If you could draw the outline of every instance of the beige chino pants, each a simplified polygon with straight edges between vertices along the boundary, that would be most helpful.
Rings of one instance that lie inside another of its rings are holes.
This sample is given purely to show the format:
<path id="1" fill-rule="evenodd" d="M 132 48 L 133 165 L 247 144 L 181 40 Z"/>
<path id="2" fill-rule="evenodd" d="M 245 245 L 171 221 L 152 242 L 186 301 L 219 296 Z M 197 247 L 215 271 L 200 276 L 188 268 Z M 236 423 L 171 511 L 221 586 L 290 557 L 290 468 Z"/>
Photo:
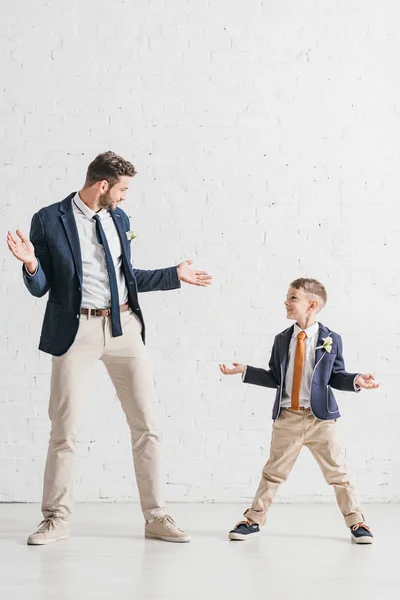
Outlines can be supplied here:
<path id="1" fill-rule="evenodd" d="M 311 452 L 319 465 L 327 483 L 333 486 L 337 502 L 345 520 L 346 526 L 350 527 L 365 520 L 352 487 L 341 452 L 336 421 L 321 421 L 314 417 L 311 412 L 293 412 L 283 408 L 280 415 L 274 423 L 272 433 L 270 455 L 269 459 L 263 469 L 260 483 L 251 507 L 245 511 L 244 515 L 259 525 L 265 525 L 267 511 L 272 502 L 279 485 L 285 482 L 303 446 L 307 447 Z"/>
<path id="2" fill-rule="evenodd" d="M 111 318 L 81 315 L 77 336 L 71 348 L 62 356 L 53 357 L 49 414 L 51 422 L 51 433 L 45 470 L 42 509 L 44 517 L 58 517 L 67 520 L 72 511 L 75 456 L 75 446 L 80 416 L 85 398 L 90 391 L 87 384 L 93 367 L 99 359 L 103 362 L 113 383 L 130 429 L 134 464 L 141 505 L 145 519 L 150 519 L 164 514 L 160 467 L 160 444 L 154 416 L 154 404 L 155 392 L 148 354 L 141 337 L 142 322 L 130 311 L 120 313 L 123 336 L 112 338 L 111 333 Z"/>

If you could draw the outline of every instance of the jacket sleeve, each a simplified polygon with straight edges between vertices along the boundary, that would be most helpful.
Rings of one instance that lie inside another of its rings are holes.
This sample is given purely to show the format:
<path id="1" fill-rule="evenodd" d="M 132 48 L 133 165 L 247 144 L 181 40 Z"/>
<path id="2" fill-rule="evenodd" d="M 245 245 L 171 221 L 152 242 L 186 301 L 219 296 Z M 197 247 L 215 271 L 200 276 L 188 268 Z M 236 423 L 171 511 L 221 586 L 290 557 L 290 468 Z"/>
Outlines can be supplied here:
<path id="1" fill-rule="evenodd" d="M 48 246 L 46 242 L 44 229 L 42 220 L 38 212 L 32 218 L 30 233 L 30 240 L 34 247 L 38 265 L 36 272 L 31 276 L 23 264 L 22 267 L 23 279 L 27 288 L 32 295 L 36 297 L 41 297 L 45 295 L 51 287 L 53 266 L 52 268 L 52 261 Z"/>
<path id="2" fill-rule="evenodd" d="M 346 370 L 343 355 L 343 346 L 341 336 L 337 335 L 338 342 L 337 347 L 337 353 L 333 364 L 331 376 L 329 381 L 329 385 L 334 388 L 343 391 L 357 392 L 361 390 L 355 388 L 355 379 L 358 375 L 358 373 L 348 373 Z"/>
<path id="3" fill-rule="evenodd" d="M 180 288 L 181 284 L 177 274 L 177 267 L 169 267 L 169 268 L 150 270 L 142 270 L 133 268 L 133 272 L 135 277 L 139 293 L 143 292 L 160 291 L 166 291 Z"/>
<path id="4" fill-rule="evenodd" d="M 177 274 L 177 266 L 153 270 L 145 270 L 137 269 L 132 266 L 133 273 L 135 277 L 138 291 L 140 293 L 155 291 L 165 291 L 177 289 L 181 287 L 181 284 Z M 126 232 L 129 232 L 130 223 L 128 215 L 122 211 Z"/>
<path id="5" fill-rule="evenodd" d="M 278 388 L 280 378 L 278 368 L 279 360 L 276 337 L 274 342 L 269 363 L 269 370 L 248 366 L 247 365 L 245 374 L 243 378 L 243 382 L 264 387 L 273 388 Z"/>

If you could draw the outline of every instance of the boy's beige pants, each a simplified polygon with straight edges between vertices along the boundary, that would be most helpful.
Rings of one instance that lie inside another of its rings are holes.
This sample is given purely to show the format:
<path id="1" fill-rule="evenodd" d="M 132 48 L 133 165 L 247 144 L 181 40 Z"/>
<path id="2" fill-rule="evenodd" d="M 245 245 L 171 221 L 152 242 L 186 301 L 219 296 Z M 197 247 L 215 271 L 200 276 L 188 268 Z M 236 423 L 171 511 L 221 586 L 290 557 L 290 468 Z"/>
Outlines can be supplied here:
<path id="1" fill-rule="evenodd" d="M 155 390 L 147 352 L 141 337 L 142 324 L 132 311 L 120 313 L 123 336 L 112 338 L 110 317 L 81 316 L 77 336 L 71 348 L 62 356 L 53 357 L 49 414 L 51 421 L 51 433 L 45 470 L 42 509 L 44 517 L 59 517 L 66 520 L 72 512 L 75 456 L 75 446 L 81 411 L 88 394 L 96 394 L 96 387 L 88 390 L 88 384 L 94 366 L 100 359 L 104 364 L 115 388 L 130 429 L 134 464 L 141 505 L 145 519 L 151 519 L 164 513 L 160 468 L 160 444 L 154 416 L 154 404 Z"/>
<path id="2" fill-rule="evenodd" d="M 288 409 L 282 409 L 280 416 L 274 423 L 272 432 L 270 457 L 263 469 L 260 483 L 251 507 L 245 511 L 244 515 L 251 520 L 260 525 L 265 525 L 267 511 L 280 484 L 286 480 L 303 446 L 307 446 L 319 465 L 328 484 L 333 486 L 337 502 L 345 520 L 345 524 L 349 527 L 364 521 L 364 518 L 349 479 L 339 444 L 336 420 L 325 421 L 319 420 L 313 416 L 311 412 L 300 411 L 294 412 Z"/>

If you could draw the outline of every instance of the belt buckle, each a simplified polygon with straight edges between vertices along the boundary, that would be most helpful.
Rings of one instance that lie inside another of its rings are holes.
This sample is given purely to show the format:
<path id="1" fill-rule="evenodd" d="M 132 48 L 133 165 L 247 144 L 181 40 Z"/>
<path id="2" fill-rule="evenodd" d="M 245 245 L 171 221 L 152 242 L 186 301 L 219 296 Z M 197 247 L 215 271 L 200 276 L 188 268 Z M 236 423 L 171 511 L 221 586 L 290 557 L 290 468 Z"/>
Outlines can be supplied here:
<path id="1" fill-rule="evenodd" d="M 104 316 L 106 317 L 110 316 L 111 312 L 111 309 L 103 309 L 89 308 L 91 309 L 87 309 L 87 315 L 90 316 L 100 317 Z"/>

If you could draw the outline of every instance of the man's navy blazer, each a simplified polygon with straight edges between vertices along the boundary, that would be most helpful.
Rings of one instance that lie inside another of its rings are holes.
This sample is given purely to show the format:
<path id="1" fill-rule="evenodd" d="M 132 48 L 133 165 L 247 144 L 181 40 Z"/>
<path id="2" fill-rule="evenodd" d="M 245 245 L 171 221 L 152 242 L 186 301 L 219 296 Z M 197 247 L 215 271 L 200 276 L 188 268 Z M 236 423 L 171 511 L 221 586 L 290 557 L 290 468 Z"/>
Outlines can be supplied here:
<path id="1" fill-rule="evenodd" d="M 82 262 L 79 238 L 71 201 L 77 192 L 74 192 L 62 201 L 41 209 L 33 216 L 30 233 L 30 239 L 34 246 L 38 267 L 35 275 L 29 275 L 23 264 L 23 276 L 25 284 L 32 295 L 40 298 L 49 292 L 49 296 L 42 326 L 39 349 L 58 357 L 65 353 L 73 343 L 79 327 L 82 297 Z M 117 230 L 121 243 L 123 269 L 127 286 L 129 306 L 142 322 L 142 337 L 145 342 L 145 326 L 138 299 L 138 293 L 160 290 L 171 290 L 181 287 L 176 267 L 153 270 L 140 270 L 132 267 L 130 243 L 127 237 L 129 229 L 129 218 L 119 207 L 110 212 Z"/>
<path id="2" fill-rule="evenodd" d="M 319 327 L 317 347 L 315 358 L 315 367 L 312 375 L 310 403 L 313 415 L 320 420 L 331 420 L 340 417 L 339 408 L 331 388 L 343 391 L 360 391 L 355 389 L 354 381 L 358 374 L 346 372 L 342 351 L 342 340 L 340 335 L 330 330 L 320 323 Z M 248 366 L 243 381 L 247 383 L 277 389 L 275 400 L 272 413 L 272 417 L 275 421 L 279 416 L 288 360 L 289 348 L 294 329 L 294 325 L 275 337 L 269 364 L 269 370 Z M 329 336 L 333 339 L 332 349 L 330 353 L 323 349 L 318 347 L 323 345 L 323 339 Z"/>

